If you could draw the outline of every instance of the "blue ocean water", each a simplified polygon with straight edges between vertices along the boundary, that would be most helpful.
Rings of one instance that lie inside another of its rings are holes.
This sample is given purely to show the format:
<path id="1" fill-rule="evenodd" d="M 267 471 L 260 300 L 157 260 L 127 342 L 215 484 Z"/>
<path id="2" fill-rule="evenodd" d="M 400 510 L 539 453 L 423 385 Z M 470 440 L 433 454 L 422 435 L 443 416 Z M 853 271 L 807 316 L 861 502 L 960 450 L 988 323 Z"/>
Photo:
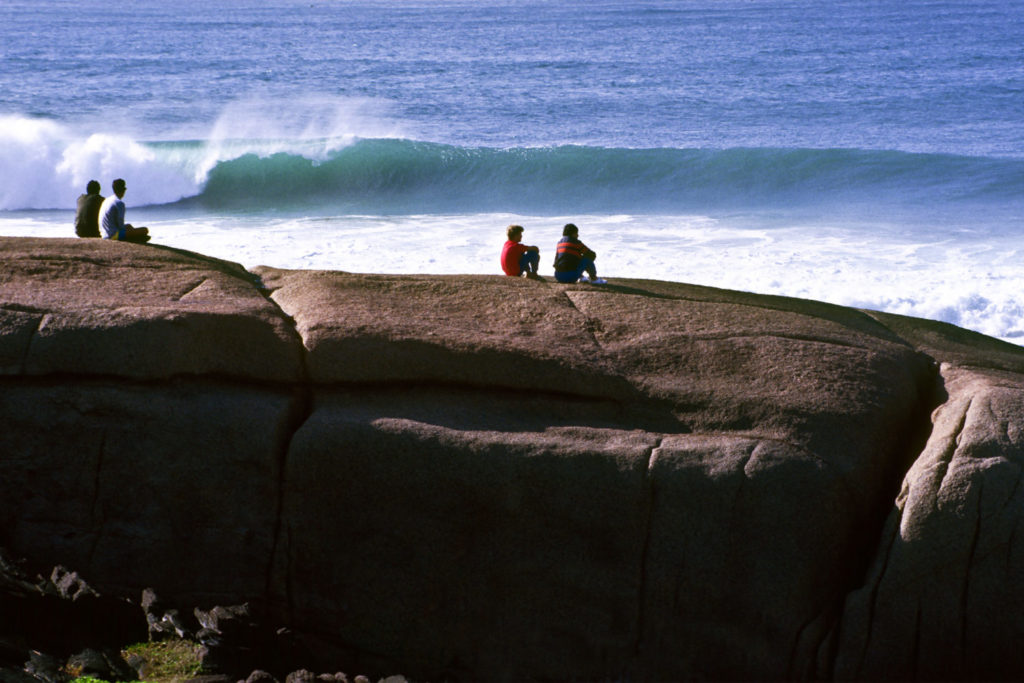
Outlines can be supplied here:
<path id="1" fill-rule="evenodd" d="M 1024 219 L 1024 3 L 1010 0 L 806 1 L 782 0 L 497 1 L 143 0 L 130 3 L 4 0 L 0 8 L 0 234 L 69 235 L 73 202 L 90 178 L 128 180 L 129 220 L 149 224 L 157 242 L 194 249 L 246 263 L 383 272 L 495 272 L 504 225 L 515 220 L 549 253 L 565 220 L 576 221 L 608 277 L 652 277 L 819 299 L 945 320 L 1010 340 L 1024 338 L 1024 275 L 1019 267 Z M 376 246 L 385 241 L 408 245 L 404 254 Z"/>

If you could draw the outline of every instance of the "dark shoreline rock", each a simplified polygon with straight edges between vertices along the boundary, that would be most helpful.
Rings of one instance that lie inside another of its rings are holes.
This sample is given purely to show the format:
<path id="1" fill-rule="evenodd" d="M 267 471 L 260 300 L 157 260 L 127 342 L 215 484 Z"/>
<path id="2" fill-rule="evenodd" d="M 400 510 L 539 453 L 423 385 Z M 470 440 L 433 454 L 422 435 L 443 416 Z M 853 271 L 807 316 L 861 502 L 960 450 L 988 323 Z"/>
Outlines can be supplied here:
<path id="1" fill-rule="evenodd" d="M 0 238 L 0 532 L 0 544 L 43 564 L 76 567 L 101 595 L 138 595 L 152 585 L 172 604 L 154 620 L 172 632 L 195 633 L 194 605 L 248 605 L 257 623 L 285 626 L 309 671 L 345 666 L 379 675 L 401 670 L 419 680 L 912 679 L 1024 678 L 1023 634 L 1022 544 L 1015 542 L 1024 514 L 1024 350 L 950 325 L 801 300 L 631 279 L 597 287 L 491 276 L 393 276 L 241 267 L 181 250 L 95 241 Z M 85 590 L 62 573 L 69 596 Z"/>
<path id="2" fill-rule="evenodd" d="M 101 595 L 76 573 L 61 567 L 53 567 L 50 580 L 38 576 L 32 581 L 22 568 L 27 562 L 16 562 L 0 547 L 0 683 L 65 683 L 82 675 L 112 682 L 145 679 L 148 663 L 138 658 L 125 659 L 120 653 L 125 647 L 147 641 L 184 640 L 197 645 L 202 673 L 190 680 L 212 683 L 216 681 L 259 680 L 270 682 L 307 680 L 348 682 L 348 676 L 336 672 L 315 674 L 302 667 L 320 659 L 303 650 L 299 640 L 289 630 L 272 628 L 252 615 L 248 605 L 216 606 L 206 610 L 195 607 L 189 618 L 183 618 L 180 611 L 161 601 L 153 590 L 146 588 L 137 604 L 129 600 Z M 391 677 L 397 682 L 405 677 Z"/>
<path id="3" fill-rule="evenodd" d="M 14 653 L 22 655 L 33 649 L 64 656 L 90 649 L 102 649 L 110 642 L 137 642 L 146 638 L 144 624 L 140 624 L 138 607 L 123 599 L 101 595 L 74 573 L 60 566 L 53 568 L 49 580 L 38 576 L 32 579 L 0 547 L 0 642 L 6 643 L 3 660 L 9 664 Z"/>

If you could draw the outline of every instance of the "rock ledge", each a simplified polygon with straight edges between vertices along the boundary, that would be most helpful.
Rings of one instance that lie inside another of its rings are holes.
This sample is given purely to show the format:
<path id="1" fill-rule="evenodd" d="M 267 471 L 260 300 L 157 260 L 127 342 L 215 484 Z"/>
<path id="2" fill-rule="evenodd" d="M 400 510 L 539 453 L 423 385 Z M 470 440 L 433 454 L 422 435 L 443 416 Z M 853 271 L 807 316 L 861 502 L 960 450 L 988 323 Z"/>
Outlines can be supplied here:
<path id="1" fill-rule="evenodd" d="M 325 671 L 337 662 L 380 675 L 397 670 L 416 679 L 991 679 L 1024 677 L 1023 544 L 1016 542 L 1024 503 L 1024 349 L 944 324 L 805 301 L 654 281 L 624 280 L 600 288 L 493 276 L 395 276 L 243 267 L 180 250 L 88 240 L 0 238 L 0 544 L 41 564 L 74 566 L 107 595 L 136 595 L 148 585 L 180 605 L 249 604 L 315 641 Z"/>

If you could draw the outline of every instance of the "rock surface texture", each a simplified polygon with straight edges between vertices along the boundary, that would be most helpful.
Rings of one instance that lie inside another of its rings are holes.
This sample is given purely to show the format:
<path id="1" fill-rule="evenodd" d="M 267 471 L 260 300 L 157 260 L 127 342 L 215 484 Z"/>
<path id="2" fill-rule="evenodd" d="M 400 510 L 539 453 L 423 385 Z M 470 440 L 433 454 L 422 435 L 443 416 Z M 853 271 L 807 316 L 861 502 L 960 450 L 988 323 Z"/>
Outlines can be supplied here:
<path id="1" fill-rule="evenodd" d="M 303 636 L 324 659 L 344 658 L 359 670 L 406 674 L 414 680 L 961 679 L 1024 678 L 1024 536 L 1017 533 L 1024 515 L 1024 349 L 947 325 L 812 302 L 664 282 L 624 280 L 600 287 L 491 276 L 391 276 L 241 267 L 199 255 L 156 246 L 94 240 L 0 239 L 0 545 L 41 563 L 72 565 L 108 594 L 136 595 L 147 585 L 184 604 L 251 604 Z"/>

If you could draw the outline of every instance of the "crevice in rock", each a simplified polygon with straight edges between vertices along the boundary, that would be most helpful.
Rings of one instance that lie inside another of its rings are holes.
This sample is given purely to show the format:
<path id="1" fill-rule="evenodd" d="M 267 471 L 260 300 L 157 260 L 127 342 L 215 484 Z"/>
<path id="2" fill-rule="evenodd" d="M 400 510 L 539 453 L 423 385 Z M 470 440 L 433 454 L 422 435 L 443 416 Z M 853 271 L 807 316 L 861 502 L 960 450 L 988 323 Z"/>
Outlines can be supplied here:
<path id="1" fill-rule="evenodd" d="M 656 489 L 652 472 L 657 456 L 665 437 L 659 435 L 647 454 L 647 462 L 644 474 L 647 485 L 646 507 L 644 521 L 644 536 L 641 549 L 637 590 L 637 611 L 635 623 L 635 639 L 632 655 L 635 662 L 640 658 L 644 640 L 647 615 L 645 601 L 648 589 L 648 571 L 650 556 L 650 550 L 653 533 L 653 523 L 656 498 Z"/>
<path id="2" fill-rule="evenodd" d="M 803 669 L 813 669 L 813 663 L 800 661 L 801 645 L 807 636 L 806 635 L 813 625 L 826 617 L 824 611 L 813 615 L 805 620 L 797 630 L 790 647 L 790 654 L 787 663 L 787 680 L 807 680 L 811 675 Z M 819 643 L 814 652 L 823 645 Z"/>
<path id="3" fill-rule="evenodd" d="M 983 514 L 982 505 L 984 498 L 984 478 L 977 480 L 978 488 L 976 495 L 977 503 L 972 538 L 963 573 L 964 578 L 960 598 L 960 654 L 962 671 L 970 671 L 970 663 L 968 655 L 969 599 L 969 594 L 971 583 L 972 566 L 974 562 L 981 533 L 982 516 Z"/>
<path id="4" fill-rule="evenodd" d="M 104 431 L 99 445 L 93 479 L 93 495 L 90 508 L 91 526 L 94 531 L 92 540 L 89 547 L 87 558 L 87 565 L 91 570 L 102 533 L 105 521 L 104 517 L 101 513 L 101 499 L 102 473 L 107 441 L 107 435 Z"/>
<path id="5" fill-rule="evenodd" d="M 20 370 L 22 374 L 26 374 L 31 353 L 32 347 L 40 331 L 44 326 L 45 322 L 49 320 L 51 314 L 45 313 L 36 320 L 36 324 L 30 335 L 29 340 L 25 347 L 24 353 L 22 358 Z"/>
<path id="6" fill-rule="evenodd" d="M 1007 510 L 1020 505 L 1017 501 L 1023 480 L 1019 469 L 1018 475 L 1015 481 L 1013 489 L 1008 496 L 997 514 L 1001 515 L 1006 514 Z M 1011 558 L 1015 557 L 1015 553 L 1014 548 L 1016 541 L 1019 525 L 1016 524 L 1012 526 L 1007 542 L 1006 561 L 1007 572 L 1011 571 Z"/>
<path id="7" fill-rule="evenodd" d="M 293 389 L 292 408 L 277 448 L 277 497 L 275 504 L 274 524 L 270 551 L 266 566 L 264 598 L 268 603 L 274 599 L 274 580 L 278 566 L 282 573 L 280 586 L 284 593 L 281 597 L 285 603 L 284 607 L 289 624 L 293 621 L 294 605 L 292 582 L 292 560 L 287 526 L 284 522 L 288 459 L 294 438 L 312 414 L 314 407 L 314 389 L 310 382 L 307 351 L 304 340 L 293 317 L 287 314 L 272 297 L 273 290 L 266 287 L 259 275 L 250 271 L 246 271 L 252 280 L 254 287 L 279 314 L 288 327 L 299 350 L 300 381 Z"/>
<path id="8" fill-rule="evenodd" d="M 933 432 L 932 415 L 936 408 L 946 403 L 949 397 L 945 389 L 945 379 L 937 362 L 928 356 L 929 368 L 918 380 L 916 404 L 907 421 L 901 446 L 895 449 L 893 461 L 885 480 L 889 483 L 878 496 L 878 509 L 865 518 L 857 547 L 861 553 L 859 565 L 852 568 L 847 577 L 845 590 L 839 591 L 833 608 L 834 616 L 832 628 L 826 630 L 833 634 L 835 643 L 824 662 L 826 668 L 835 678 L 839 643 L 841 639 L 841 624 L 847 598 L 856 591 L 868 588 L 867 609 L 867 633 L 863 634 L 863 648 L 856 658 L 856 676 L 860 676 L 871 642 L 878 592 L 888 570 L 889 559 L 899 534 L 900 520 L 894 516 L 894 506 L 909 470 L 924 452 Z M 820 650 L 826 645 L 823 641 L 817 645 Z"/>
<path id="9" fill-rule="evenodd" d="M 862 675 L 864 660 L 871 645 L 873 626 L 875 622 L 875 612 L 878 599 L 878 593 L 888 571 L 889 562 L 899 531 L 898 521 L 894 528 L 890 530 L 888 541 L 884 552 L 879 559 L 881 564 L 874 582 L 871 583 L 870 594 L 868 601 L 867 633 L 864 634 L 863 647 L 857 658 L 856 674 L 858 678 Z M 883 536 L 889 528 L 887 524 L 883 529 Z M 842 619 L 841 610 L 837 618 Z M 832 670 L 835 668 L 833 663 Z"/>
<path id="10" fill-rule="evenodd" d="M 285 620 L 288 624 L 296 624 L 295 612 L 294 568 L 294 558 L 291 543 L 291 527 L 286 525 L 277 532 L 275 543 L 275 553 L 279 551 L 283 556 L 282 567 L 283 576 L 282 581 Z"/>
<path id="11" fill-rule="evenodd" d="M 921 645 L 922 609 L 919 600 L 916 606 L 913 651 L 909 660 L 913 665 L 915 673 L 921 671 L 921 663 L 920 659 L 921 653 Z"/>
<path id="12" fill-rule="evenodd" d="M 313 411 L 313 400 L 312 389 L 307 388 L 296 388 L 290 414 L 280 436 L 280 440 L 276 447 L 277 493 L 270 551 L 266 567 L 265 590 L 265 599 L 269 602 L 274 599 L 274 580 L 278 567 L 282 572 L 280 587 L 284 592 L 283 597 L 289 622 L 293 619 L 293 599 L 291 561 L 287 526 L 284 521 L 288 458 L 294 437 L 309 418 Z M 283 560 L 280 553 L 284 553 Z"/>
<path id="13" fill-rule="evenodd" d="M 850 593 L 866 590 L 868 594 L 864 602 L 867 613 L 865 619 L 866 631 L 860 634 L 859 648 L 847 650 L 847 669 L 842 679 L 859 680 L 863 678 L 864 663 L 871 646 L 875 613 L 879 590 L 888 571 L 890 557 L 899 534 L 900 522 L 896 515 L 890 514 L 887 518 L 880 536 L 879 545 L 873 557 L 866 577 L 862 582 L 840 597 L 836 611 L 833 617 L 833 624 L 822 643 L 818 647 L 822 673 L 818 678 L 833 680 L 838 679 L 838 655 L 841 644 L 844 640 L 843 623 L 844 608 Z M 880 546 L 885 541 L 884 549 Z"/>
<path id="14" fill-rule="evenodd" d="M 208 278 L 204 276 L 202 277 L 196 282 L 183 289 L 183 290 L 176 298 L 177 301 L 181 301 L 194 291 L 200 288 L 203 284 L 207 282 Z"/>
<path id="15" fill-rule="evenodd" d="M 39 314 L 40 316 L 48 313 L 50 309 L 42 308 L 14 302 L 2 302 L 0 305 L 0 310 L 12 311 L 18 313 Z"/>
<path id="16" fill-rule="evenodd" d="M 736 473 L 742 472 L 743 476 L 738 476 L 735 485 L 731 486 L 729 491 L 730 495 L 730 499 L 727 511 L 727 524 L 729 529 L 735 529 L 741 501 L 744 495 L 744 491 L 749 480 L 749 475 L 747 468 L 754 453 L 759 446 L 759 442 L 753 442 L 746 445 L 746 454 L 742 461 L 735 467 Z"/>
<path id="17" fill-rule="evenodd" d="M 584 321 L 584 327 L 597 349 L 604 350 L 604 346 L 600 341 L 594 329 L 600 326 L 600 322 L 587 314 L 578 306 L 572 295 L 574 290 L 569 290 L 564 292 L 566 297 L 573 309 L 577 311 L 582 317 Z"/>

